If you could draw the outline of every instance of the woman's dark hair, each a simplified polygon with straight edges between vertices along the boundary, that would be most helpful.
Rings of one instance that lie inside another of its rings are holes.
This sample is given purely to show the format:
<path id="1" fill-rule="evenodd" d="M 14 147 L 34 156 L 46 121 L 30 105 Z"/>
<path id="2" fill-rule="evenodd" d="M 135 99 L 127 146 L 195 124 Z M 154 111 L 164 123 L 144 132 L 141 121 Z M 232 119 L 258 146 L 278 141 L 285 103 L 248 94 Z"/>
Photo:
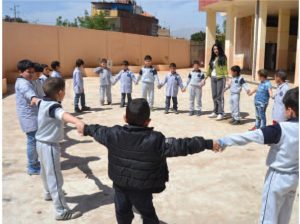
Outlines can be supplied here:
<path id="1" fill-rule="evenodd" d="M 210 69 L 213 69 L 213 64 L 216 57 L 218 57 L 218 60 L 217 62 L 219 66 L 224 66 L 227 62 L 227 58 L 221 45 L 217 43 L 216 43 L 212 46 L 211 53 L 211 58 L 209 64 Z M 214 47 L 217 47 L 219 52 L 218 56 L 214 53 Z"/>

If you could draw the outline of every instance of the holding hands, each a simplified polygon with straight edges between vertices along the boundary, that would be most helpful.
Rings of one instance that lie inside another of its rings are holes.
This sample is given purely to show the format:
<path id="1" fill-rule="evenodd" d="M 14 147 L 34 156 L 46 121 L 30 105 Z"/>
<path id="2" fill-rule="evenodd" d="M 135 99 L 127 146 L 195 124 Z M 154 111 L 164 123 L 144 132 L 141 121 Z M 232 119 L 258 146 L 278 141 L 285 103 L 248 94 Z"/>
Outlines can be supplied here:
<path id="1" fill-rule="evenodd" d="M 213 149 L 211 149 L 215 152 L 222 152 L 224 150 L 220 144 L 218 140 L 214 140 L 213 143 Z"/>

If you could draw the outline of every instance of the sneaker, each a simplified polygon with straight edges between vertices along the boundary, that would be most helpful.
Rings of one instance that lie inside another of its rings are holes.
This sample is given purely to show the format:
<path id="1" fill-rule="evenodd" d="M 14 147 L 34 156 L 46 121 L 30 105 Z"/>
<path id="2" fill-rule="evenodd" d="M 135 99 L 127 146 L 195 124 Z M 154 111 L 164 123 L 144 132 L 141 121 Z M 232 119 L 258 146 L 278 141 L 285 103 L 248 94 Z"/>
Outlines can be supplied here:
<path id="1" fill-rule="evenodd" d="M 40 175 L 40 170 L 30 170 L 32 171 L 28 171 L 28 173 L 30 176 L 35 175 Z"/>
<path id="2" fill-rule="evenodd" d="M 193 116 L 194 115 L 194 111 L 190 111 L 189 114 L 189 116 Z"/>
<path id="3" fill-rule="evenodd" d="M 219 121 L 223 119 L 223 115 L 222 114 L 218 114 L 216 120 Z"/>
<path id="4" fill-rule="evenodd" d="M 169 112 L 169 110 L 165 110 L 165 112 L 163 113 L 168 114 Z"/>
<path id="5" fill-rule="evenodd" d="M 113 102 L 108 102 L 107 105 L 111 105 L 112 103 Z"/>
<path id="6" fill-rule="evenodd" d="M 218 115 L 217 114 L 213 112 L 214 113 L 212 113 L 207 117 L 212 118 L 216 118 Z"/>
<path id="7" fill-rule="evenodd" d="M 176 109 L 173 110 L 175 114 L 179 114 L 178 110 L 174 110 Z"/>
<path id="8" fill-rule="evenodd" d="M 229 123 L 231 123 L 231 124 L 235 122 L 236 121 L 233 117 L 232 119 L 230 119 Z"/>
<path id="9" fill-rule="evenodd" d="M 256 129 L 255 125 L 254 128 L 253 126 L 250 130 L 249 128 L 249 131 L 255 131 Z"/>
<path id="10" fill-rule="evenodd" d="M 73 110 L 77 113 L 81 113 L 83 111 L 77 107 Z"/>
<path id="11" fill-rule="evenodd" d="M 67 211 L 62 215 L 56 216 L 56 218 L 54 219 L 61 221 L 69 220 L 71 219 L 75 219 L 83 215 L 82 214 L 80 211 L 74 211 L 76 212 L 71 211 Z"/>
<path id="12" fill-rule="evenodd" d="M 100 102 L 100 105 L 103 106 L 104 106 L 104 102 Z"/>
<path id="13" fill-rule="evenodd" d="M 82 110 L 83 111 L 88 111 L 92 108 L 86 106 L 82 107 L 81 111 Z"/>
<path id="14" fill-rule="evenodd" d="M 236 121 L 232 122 L 232 125 L 240 125 L 241 123 L 241 121 L 239 120 L 234 120 Z"/>
<path id="15" fill-rule="evenodd" d="M 197 112 L 197 116 L 201 116 L 202 112 L 201 114 L 201 111 L 197 111 L 196 114 Z"/>
<path id="16" fill-rule="evenodd" d="M 126 106 L 123 104 L 120 105 L 121 109 L 122 108 Z"/>

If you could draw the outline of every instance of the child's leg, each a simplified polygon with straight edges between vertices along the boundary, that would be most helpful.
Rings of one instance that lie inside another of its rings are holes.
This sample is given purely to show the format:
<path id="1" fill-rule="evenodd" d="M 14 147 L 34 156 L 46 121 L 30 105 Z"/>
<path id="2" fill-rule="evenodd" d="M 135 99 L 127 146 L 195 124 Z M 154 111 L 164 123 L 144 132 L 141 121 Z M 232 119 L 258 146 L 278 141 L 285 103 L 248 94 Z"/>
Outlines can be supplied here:
<path id="1" fill-rule="evenodd" d="M 256 129 L 259 129 L 261 125 L 261 119 L 260 114 L 261 114 L 260 110 L 261 112 L 260 105 L 256 103 L 255 104 L 256 119 L 255 125 Z"/>
<path id="2" fill-rule="evenodd" d="M 44 188 L 44 199 L 47 200 L 51 200 L 51 196 L 48 186 L 46 175 L 46 171 L 44 165 L 42 161 L 43 161 L 43 154 L 42 147 L 42 143 L 41 143 L 37 141 L 37 151 L 40 162 L 41 170 L 41 175 L 42 181 Z"/>
<path id="3" fill-rule="evenodd" d="M 74 102 L 74 107 L 75 109 L 79 109 L 79 105 L 78 107 L 79 102 L 80 94 L 75 93 Z"/>
<path id="4" fill-rule="evenodd" d="M 173 107 L 173 108 L 176 112 L 178 109 L 178 102 L 177 97 L 172 97 Z"/>
<path id="5" fill-rule="evenodd" d="M 211 87 L 212 95 L 214 106 L 213 112 L 216 114 L 218 113 L 217 95 L 217 79 L 215 78 L 211 78 Z"/>
<path id="6" fill-rule="evenodd" d="M 104 104 L 105 90 L 105 86 L 100 86 L 100 104 L 103 105 Z"/>
<path id="7" fill-rule="evenodd" d="M 146 99 L 147 101 L 147 91 L 148 93 L 147 88 L 147 84 L 146 83 L 142 83 L 142 98 Z"/>
<path id="8" fill-rule="evenodd" d="M 202 89 L 200 88 L 196 88 L 196 110 L 200 112 L 202 111 Z"/>
<path id="9" fill-rule="evenodd" d="M 39 174 L 40 172 L 40 164 L 38 160 L 38 156 L 36 148 L 36 141 L 35 137 L 36 131 L 32 131 L 34 132 L 30 132 L 26 133 L 27 139 L 27 154 L 28 164 L 27 166 L 28 170 L 28 174 Z"/>
<path id="10" fill-rule="evenodd" d="M 111 85 L 107 85 L 106 88 L 106 95 L 108 104 L 111 104 L 112 102 L 111 87 Z"/>
<path id="11" fill-rule="evenodd" d="M 159 224 L 159 220 L 155 211 L 155 209 L 153 205 L 153 201 L 152 200 L 153 198 L 151 193 L 135 192 L 131 192 L 130 195 L 130 200 L 132 204 L 140 213 L 142 217 L 143 221 L 143 223 Z"/>
<path id="12" fill-rule="evenodd" d="M 127 93 L 127 95 L 128 105 L 132 100 L 132 98 L 131 93 Z"/>
<path id="13" fill-rule="evenodd" d="M 125 105 L 125 101 L 126 93 L 121 93 L 121 107 L 124 107 Z"/>
<path id="14" fill-rule="evenodd" d="M 115 207 L 116 217 L 118 224 L 131 224 L 132 220 L 133 220 L 134 216 L 132 209 L 132 205 L 129 198 L 126 194 L 126 192 L 124 192 L 120 189 L 115 189 L 115 194 L 114 199 Z"/>
<path id="15" fill-rule="evenodd" d="M 85 93 L 81 93 L 80 95 L 81 105 L 82 108 L 86 107 L 85 97 Z"/>
<path id="16" fill-rule="evenodd" d="M 153 108 L 154 102 L 154 84 L 148 84 L 149 86 L 149 102 L 150 108 Z"/>
<path id="17" fill-rule="evenodd" d="M 217 108 L 217 114 L 224 114 L 224 91 L 226 83 L 226 79 L 224 78 L 220 79 L 218 79 L 217 82 L 217 94 L 216 98 Z"/>
<path id="18" fill-rule="evenodd" d="M 266 111 L 268 104 L 266 104 L 262 106 L 261 113 L 261 117 L 260 115 L 261 119 L 261 128 L 266 126 L 267 122 L 266 117 Z"/>
<path id="19" fill-rule="evenodd" d="M 195 94 L 196 88 L 192 86 L 190 86 L 189 89 L 189 101 L 190 105 L 189 108 L 190 112 L 193 112 L 194 110 L 194 104 L 195 98 L 196 92 Z"/>
<path id="20" fill-rule="evenodd" d="M 235 120 L 240 120 L 240 116 L 238 115 L 240 114 L 239 109 L 239 105 L 240 95 L 238 94 L 231 94 L 231 102 L 232 118 Z"/>
<path id="21" fill-rule="evenodd" d="M 166 96 L 165 106 L 165 110 L 168 111 L 169 111 L 170 107 L 170 103 L 171 97 L 170 96 Z"/>

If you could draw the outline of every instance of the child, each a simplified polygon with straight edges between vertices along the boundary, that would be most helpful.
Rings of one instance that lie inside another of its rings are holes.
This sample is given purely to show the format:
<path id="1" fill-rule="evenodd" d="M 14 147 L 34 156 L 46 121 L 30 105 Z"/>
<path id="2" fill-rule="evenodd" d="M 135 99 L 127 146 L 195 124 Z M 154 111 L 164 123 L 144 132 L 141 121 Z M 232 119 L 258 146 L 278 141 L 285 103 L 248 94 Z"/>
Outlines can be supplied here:
<path id="1" fill-rule="evenodd" d="M 54 61 L 51 63 L 51 67 L 53 71 L 52 70 L 51 77 L 63 78 L 62 77 L 60 71 L 60 62 L 58 61 Z"/>
<path id="2" fill-rule="evenodd" d="M 275 75 L 275 81 L 277 85 L 277 89 L 275 94 L 274 95 L 274 103 L 272 112 L 273 124 L 279 123 L 280 122 L 285 121 L 285 116 L 284 111 L 285 111 L 283 102 L 282 101 L 283 98 L 285 94 L 289 89 L 288 83 L 286 81 L 287 76 L 286 72 L 282 70 L 278 70 Z"/>
<path id="3" fill-rule="evenodd" d="M 128 104 L 132 99 L 131 95 L 132 91 L 132 83 L 133 81 L 136 85 L 137 84 L 137 80 L 135 76 L 128 68 L 129 62 L 125 60 L 124 60 L 122 64 L 123 66 L 123 70 L 121 70 L 115 78 L 113 84 L 117 84 L 116 83 L 119 79 L 121 83 L 120 87 L 121 91 L 121 105 L 119 106 L 124 107 L 125 105 L 125 100 L 127 94 L 127 96 Z"/>
<path id="4" fill-rule="evenodd" d="M 56 220 L 67 220 L 76 218 L 80 216 L 80 212 L 71 212 L 65 200 L 63 189 L 62 191 L 63 179 L 60 164 L 60 143 L 63 139 L 64 135 L 63 124 L 68 122 L 74 124 L 80 131 L 83 127 L 84 123 L 63 110 L 60 103 L 63 99 L 65 95 L 65 81 L 61 78 L 48 78 L 44 85 L 44 91 L 46 96 L 43 99 L 39 104 L 38 121 L 38 130 L 36 134 L 38 155 L 41 163 L 41 175 L 45 191 L 44 200 L 52 200 L 54 205 L 56 214 L 55 217 Z"/>
<path id="5" fill-rule="evenodd" d="M 230 100 L 231 112 L 232 120 L 229 122 L 235 125 L 241 124 L 240 117 L 240 104 L 239 106 L 240 100 L 240 95 L 242 88 L 248 93 L 250 93 L 250 91 L 247 84 L 244 79 L 240 74 L 241 70 L 239 66 L 236 65 L 231 67 L 231 72 L 232 78 L 228 83 L 225 89 L 225 91 L 230 88 L 230 94 L 231 92 Z"/>
<path id="6" fill-rule="evenodd" d="M 107 59 L 103 58 L 100 62 L 100 67 L 98 67 L 93 71 L 100 76 L 100 105 L 103 106 L 104 104 L 105 98 L 105 96 L 106 94 L 108 106 L 109 105 L 113 102 L 112 101 L 111 89 L 112 79 L 113 79 L 111 71 L 107 66 Z"/>
<path id="7" fill-rule="evenodd" d="M 181 77 L 180 76 L 177 72 L 176 74 L 176 64 L 174 63 L 169 64 L 170 72 L 165 78 L 164 81 L 160 83 L 159 88 L 160 88 L 166 84 L 167 84 L 166 91 L 166 99 L 165 114 L 167 114 L 169 113 L 170 105 L 170 101 L 172 97 L 173 105 L 173 109 L 175 114 L 178 114 L 178 102 L 177 98 L 178 92 L 178 87 L 180 87 L 183 93 L 185 91 L 184 88 Z"/>
<path id="8" fill-rule="evenodd" d="M 40 98 L 44 97 L 45 93 L 44 95 L 43 87 L 43 83 L 40 79 L 40 77 L 43 73 L 43 67 L 38 63 L 34 63 L 35 76 L 33 81 L 32 82 L 35 88 L 35 92 L 37 93 L 37 97 Z"/>
<path id="9" fill-rule="evenodd" d="M 256 117 L 256 122 L 254 127 L 249 130 L 252 130 L 258 129 L 264 127 L 265 127 L 267 122 L 266 119 L 266 111 L 270 97 L 272 97 L 272 86 L 269 80 L 267 80 L 268 72 L 264 69 L 260 69 L 258 72 L 260 83 L 257 87 L 249 92 L 248 93 L 249 96 L 256 92 L 255 98 L 254 103 L 255 101 Z"/>
<path id="10" fill-rule="evenodd" d="M 75 94 L 74 103 L 74 109 L 76 113 L 81 113 L 82 111 L 86 111 L 91 110 L 89 109 L 91 108 L 86 106 L 84 89 L 83 72 L 82 72 L 84 64 L 84 61 L 81 59 L 77 59 L 76 62 L 76 67 L 73 72 L 73 89 Z M 78 105 L 79 101 L 80 98 L 81 104 L 81 110 Z"/>
<path id="11" fill-rule="evenodd" d="M 15 84 L 16 104 L 16 108 L 18 117 L 22 131 L 26 133 L 27 139 L 27 157 L 28 161 L 27 166 L 27 171 L 29 175 L 38 175 L 40 172 L 40 166 L 36 149 L 36 141 L 35 137 L 38 126 L 37 122 L 37 118 L 38 110 L 37 105 L 40 99 L 38 99 L 32 80 L 34 76 L 34 64 L 29 60 L 24 60 L 18 61 L 17 68 L 21 75 L 17 79 Z"/>
<path id="12" fill-rule="evenodd" d="M 43 69 L 43 70 L 40 77 L 39 78 L 40 81 L 43 85 L 44 83 L 50 76 L 50 69 L 48 65 L 46 64 L 41 64 L 41 66 Z"/>
<path id="13" fill-rule="evenodd" d="M 107 127 L 99 125 L 84 125 L 84 135 L 94 137 L 94 139 L 108 148 L 109 176 L 113 182 L 113 186 L 115 190 L 115 206 L 117 223 L 131 223 L 134 217 L 132 209 L 133 205 L 138 210 L 142 217 L 144 223 L 149 223 L 158 224 L 159 220 L 156 214 L 152 199 L 152 194 L 161 192 L 166 188 L 165 184 L 168 180 L 168 174 L 167 157 L 185 156 L 213 148 L 213 141 L 203 139 L 202 137 L 184 138 L 177 139 L 173 138 L 166 138 L 163 134 L 148 127 L 150 122 L 150 109 L 149 105 L 145 99 L 133 99 L 127 106 L 126 110 L 125 121 L 129 125 L 121 126 Z"/>
<path id="14" fill-rule="evenodd" d="M 202 88 L 205 84 L 205 75 L 201 72 L 200 67 L 200 63 L 196 59 L 193 63 L 193 71 L 189 73 L 187 82 L 185 86 L 185 90 L 187 88 L 190 83 L 189 92 L 190 110 L 189 115 L 191 116 L 195 114 L 198 116 L 202 115 L 201 114 L 202 108 Z M 196 98 L 196 112 L 194 109 L 194 104 Z"/>
<path id="15" fill-rule="evenodd" d="M 260 223 L 267 224 L 288 224 L 290 219 L 293 204 L 295 197 L 298 184 L 299 170 L 299 121 L 298 107 L 299 87 L 287 91 L 283 99 L 283 102 L 285 106 L 285 114 L 287 118 L 287 122 L 282 122 L 275 125 L 265 127 L 261 129 L 250 132 L 228 136 L 218 140 L 220 147 L 213 148 L 216 150 L 227 146 L 238 145 L 244 145 L 251 142 L 255 142 L 261 144 L 266 144 L 271 145 L 266 163 L 269 168 L 265 180 L 262 201 L 262 206 L 260 216 Z"/>
<path id="16" fill-rule="evenodd" d="M 140 70 L 139 74 L 138 81 L 141 80 L 142 82 L 142 98 L 147 99 L 148 102 L 151 110 L 153 110 L 154 100 L 154 82 L 156 82 L 158 86 L 159 84 L 159 80 L 156 69 L 152 66 L 152 58 L 150 55 L 146 55 L 144 58 L 144 67 Z"/>

